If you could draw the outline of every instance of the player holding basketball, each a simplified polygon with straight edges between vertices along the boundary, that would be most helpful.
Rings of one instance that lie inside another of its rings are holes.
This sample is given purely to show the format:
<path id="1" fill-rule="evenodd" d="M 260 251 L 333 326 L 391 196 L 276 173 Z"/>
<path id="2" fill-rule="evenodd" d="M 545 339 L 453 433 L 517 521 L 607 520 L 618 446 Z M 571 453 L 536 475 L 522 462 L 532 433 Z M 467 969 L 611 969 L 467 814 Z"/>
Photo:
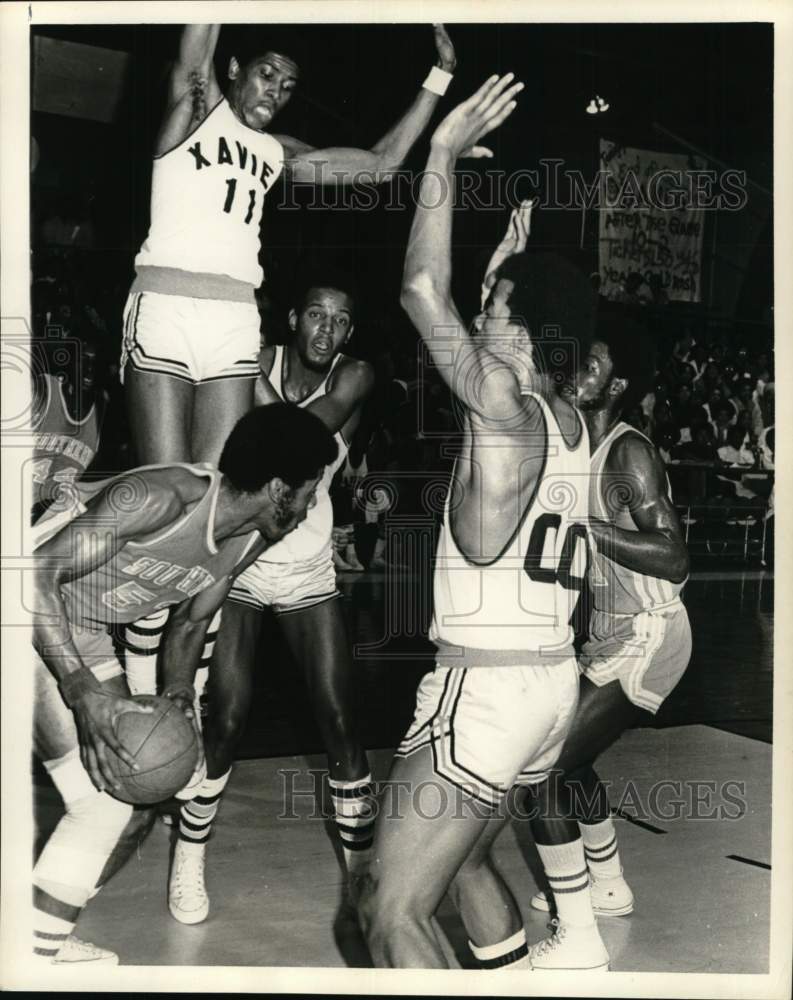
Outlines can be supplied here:
<path id="1" fill-rule="evenodd" d="M 287 53 L 269 50 L 263 45 L 248 58 L 232 56 L 228 69 L 230 85 L 225 97 L 214 72 L 213 61 L 220 25 L 186 25 L 171 78 L 167 111 L 155 146 L 151 202 L 151 229 L 135 261 L 137 274 L 126 304 L 122 364 L 134 440 L 139 462 L 216 461 L 224 440 L 237 419 L 252 407 L 260 338 L 260 319 L 253 294 L 264 278 L 258 260 L 260 223 L 264 200 L 283 170 L 300 183 L 336 185 L 350 182 L 361 175 L 381 181 L 398 168 L 427 123 L 457 64 L 454 49 L 443 25 L 434 25 L 438 61 L 405 115 L 369 150 L 342 148 L 314 149 L 305 143 L 269 132 L 274 117 L 289 101 L 298 83 L 299 67 Z"/>
<path id="2" fill-rule="evenodd" d="M 498 810 L 514 781 L 541 781 L 560 753 L 577 702 L 578 674 L 569 622 L 582 585 L 586 562 L 588 436 L 575 410 L 555 393 L 552 380 L 540 373 L 543 328 L 552 325 L 566 335 L 589 340 L 594 323 L 595 299 L 586 276 L 555 254 L 518 254 L 501 265 L 485 307 L 469 337 L 450 296 L 453 169 L 459 155 L 489 155 L 475 143 L 509 116 L 520 88 L 511 75 L 490 78 L 472 98 L 457 107 L 435 131 L 407 251 L 402 301 L 442 375 L 466 408 L 463 442 L 450 486 L 435 567 L 432 637 L 437 647 L 437 666 L 419 685 L 415 718 L 398 750 L 376 826 L 372 860 L 359 903 L 361 922 L 376 966 L 446 967 L 446 961 L 431 919 L 448 888 L 460 907 L 476 960 L 485 968 L 529 967 L 528 947 L 517 904 L 491 862 L 483 863 L 459 877 L 471 852 L 504 822 Z M 584 966 L 603 967 L 609 960 L 597 931 L 587 892 L 564 906 L 586 951 Z M 581 841 L 572 859 L 539 848 L 549 877 L 566 880 L 585 866 Z M 422 804 L 420 791 L 429 788 L 436 794 Z"/>
<path id="3" fill-rule="evenodd" d="M 624 879 L 606 790 L 593 769 L 593 761 L 629 727 L 649 721 L 684 674 L 691 654 L 691 634 L 687 612 L 679 597 L 688 575 L 688 556 L 663 462 L 651 441 L 620 418 L 631 410 L 653 385 L 655 348 L 649 337 L 637 326 L 606 315 L 601 324 L 572 388 L 566 390 L 586 421 L 591 447 L 590 527 L 597 546 L 589 576 L 593 605 L 588 638 L 580 654 L 581 684 L 579 707 L 557 766 L 559 774 L 538 789 L 540 818 L 532 827 L 535 837 L 559 845 L 583 836 L 594 911 L 602 915 L 625 915 L 633 910 L 633 894 Z M 546 894 L 538 893 L 531 902 L 539 910 L 549 910 Z"/>
<path id="4" fill-rule="evenodd" d="M 237 580 L 226 603 L 210 669 L 210 710 L 205 725 L 207 776 L 198 791 L 198 799 L 183 806 L 169 885 L 169 907 L 174 917 L 182 923 L 198 923 L 208 916 L 209 902 L 204 875 L 206 849 L 220 796 L 230 776 L 233 759 L 248 714 L 262 608 L 272 606 L 294 659 L 304 671 L 314 711 L 327 750 L 331 793 L 348 872 L 355 874 L 366 864 L 372 839 L 371 782 L 366 756 L 355 731 L 353 668 L 332 555 L 333 514 L 328 489 L 336 470 L 344 463 L 350 441 L 358 425 L 362 407 L 373 386 L 372 366 L 342 353 L 354 330 L 354 301 L 348 285 L 340 277 L 318 273 L 305 279 L 288 318 L 292 334 L 287 346 L 265 347 L 259 358 L 260 374 L 256 388 L 256 403 L 292 402 L 318 416 L 335 437 L 339 457 L 325 469 L 307 519 L 283 541 L 267 550 Z M 212 810 L 202 805 L 211 799 Z"/>
<path id="5" fill-rule="evenodd" d="M 151 710 L 131 700 L 108 628 L 160 607 L 178 605 L 164 649 L 165 691 L 192 717 L 192 681 L 209 620 L 225 598 L 236 576 L 267 546 L 276 543 L 305 518 L 323 468 L 336 459 L 336 444 L 320 420 L 294 406 L 257 407 L 237 423 L 224 447 L 218 471 L 208 467 L 181 465 L 143 467 L 101 483 L 76 485 L 72 510 L 47 512 L 36 527 L 35 714 L 35 748 L 63 798 L 66 813 L 47 842 L 34 868 L 34 953 L 44 960 L 117 963 L 117 956 L 69 938 L 80 912 L 95 887 L 109 877 L 108 861 L 114 853 L 114 871 L 127 857 L 149 815 L 112 797 L 115 780 L 108 757 L 108 746 L 134 768 L 135 762 L 115 736 L 115 724 L 122 712 Z M 128 850 L 116 850 L 123 835 Z"/>

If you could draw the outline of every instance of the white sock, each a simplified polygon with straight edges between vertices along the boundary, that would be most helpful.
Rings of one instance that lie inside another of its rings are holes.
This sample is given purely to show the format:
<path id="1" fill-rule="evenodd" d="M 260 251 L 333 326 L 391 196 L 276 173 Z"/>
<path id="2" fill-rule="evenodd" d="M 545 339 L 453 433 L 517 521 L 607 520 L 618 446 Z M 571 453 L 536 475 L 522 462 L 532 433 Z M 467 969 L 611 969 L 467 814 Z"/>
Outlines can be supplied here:
<path id="1" fill-rule="evenodd" d="M 231 774 L 231 768 L 224 775 L 215 779 L 205 778 L 199 787 L 198 794 L 180 809 L 179 840 L 186 843 L 205 845 L 210 836 L 212 824 L 218 811 L 221 796 Z"/>
<path id="2" fill-rule="evenodd" d="M 616 835 L 613 821 L 610 817 L 605 820 L 595 824 L 579 824 L 584 846 L 586 862 L 591 876 L 594 880 L 619 877 L 622 873 Z"/>
<path id="3" fill-rule="evenodd" d="M 351 781 L 329 779 L 329 783 L 335 818 L 341 841 L 348 871 L 352 874 L 367 866 L 374 833 L 374 800 L 371 773 L 362 778 Z"/>
<path id="4" fill-rule="evenodd" d="M 560 921 L 571 926 L 588 926 L 594 924 L 595 920 L 591 902 L 588 874 L 584 854 L 583 840 L 579 839 L 561 845 L 537 845 L 538 852 L 542 861 L 553 895 Z"/>
<path id="5" fill-rule="evenodd" d="M 502 941 L 492 945 L 484 946 L 476 946 L 469 940 L 469 946 L 480 968 L 489 970 L 500 969 L 513 969 L 532 968 L 528 956 L 528 948 L 525 931 L 522 927 L 518 932 Z"/>
<path id="6" fill-rule="evenodd" d="M 125 649 L 124 660 L 127 683 L 132 694 L 157 694 L 157 660 L 162 639 L 169 615 L 169 608 L 164 608 L 157 611 L 146 617 L 126 626 L 124 630 L 124 643 Z"/>

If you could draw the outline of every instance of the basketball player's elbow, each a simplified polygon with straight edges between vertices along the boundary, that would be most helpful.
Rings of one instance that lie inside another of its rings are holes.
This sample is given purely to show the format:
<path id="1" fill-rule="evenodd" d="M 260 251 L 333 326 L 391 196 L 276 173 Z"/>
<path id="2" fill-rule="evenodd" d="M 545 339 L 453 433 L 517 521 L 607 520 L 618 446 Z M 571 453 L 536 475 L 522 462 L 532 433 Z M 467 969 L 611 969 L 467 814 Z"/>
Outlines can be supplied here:
<path id="1" fill-rule="evenodd" d="M 404 275 L 400 296 L 400 304 L 410 318 L 414 320 L 431 308 L 437 308 L 445 299 L 445 291 L 437 277 L 427 270 L 421 269 Z"/>
<path id="2" fill-rule="evenodd" d="M 681 542 L 673 541 L 669 548 L 670 550 L 668 556 L 664 561 L 665 570 L 663 574 L 671 583 L 678 584 L 683 582 L 689 574 L 689 558 L 688 553 L 685 547 Z"/>

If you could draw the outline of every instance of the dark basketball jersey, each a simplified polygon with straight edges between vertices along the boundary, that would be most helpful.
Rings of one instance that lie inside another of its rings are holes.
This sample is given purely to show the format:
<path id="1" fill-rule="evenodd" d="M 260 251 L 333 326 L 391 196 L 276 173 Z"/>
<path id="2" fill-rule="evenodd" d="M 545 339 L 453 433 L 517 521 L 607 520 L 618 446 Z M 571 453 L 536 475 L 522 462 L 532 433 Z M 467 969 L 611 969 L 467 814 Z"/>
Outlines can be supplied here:
<path id="1" fill-rule="evenodd" d="M 34 419 L 35 435 L 33 473 L 33 503 L 37 505 L 55 500 L 61 487 L 75 482 L 86 470 L 93 460 L 99 443 L 99 419 L 96 406 L 92 405 L 86 416 L 80 421 L 71 418 L 63 395 L 61 380 L 54 375 L 46 374 L 43 378 L 45 393 Z"/>
<path id="2" fill-rule="evenodd" d="M 131 623 L 161 608 L 180 603 L 196 595 L 224 577 L 229 577 L 249 550 L 261 537 L 258 531 L 226 539 L 217 545 L 214 538 L 215 513 L 222 474 L 209 467 L 180 465 L 192 474 L 207 481 L 207 491 L 194 508 L 166 528 L 125 543 L 110 560 L 84 575 L 61 586 L 61 591 L 69 619 L 73 623 L 104 624 Z M 113 506 L 122 511 L 144 501 L 145 485 L 142 479 L 136 480 L 136 472 L 175 467 L 171 466 L 149 466 L 100 483 L 76 484 L 75 503 L 69 512 L 46 512 L 34 528 L 36 546 L 41 544 L 63 526 L 85 511 L 88 500 L 102 490 L 106 490 Z M 84 523 L 88 542 L 114 530 L 114 521 L 97 518 Z"/>

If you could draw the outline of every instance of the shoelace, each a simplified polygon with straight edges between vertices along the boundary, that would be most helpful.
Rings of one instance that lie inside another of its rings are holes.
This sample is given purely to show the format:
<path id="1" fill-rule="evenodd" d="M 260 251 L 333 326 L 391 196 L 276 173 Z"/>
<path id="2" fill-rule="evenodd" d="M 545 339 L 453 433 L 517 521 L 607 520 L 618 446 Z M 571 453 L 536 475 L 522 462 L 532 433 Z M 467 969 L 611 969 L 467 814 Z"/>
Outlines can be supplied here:
<path id="1" fill-rule="evenodd" d="M 175 870 L 173 874 L 172 886 L 175 891 L 181 891 L 185 886 L 184 884 L 187 880 L 189 888 L 194 888 L 197 894 L 202 894 L 200 889 L 193 886 L 189 886 L 189 880 L 197 876 L 202 878 L 204 871 L 204 856 L 193 858 L 182 856 L 177 861 Z"/>
<path id="2" fill-rule="evenodd" d="M 547 926 L 553 929 L 550 937 L 545 939 L 532 948 L 532 954 L 538 957 L 546 954 L 551 951 L 559 945 L 565 933 L 566 929 L 564 925 L 560 924 L 558 918 L 553 918 Z"/>

